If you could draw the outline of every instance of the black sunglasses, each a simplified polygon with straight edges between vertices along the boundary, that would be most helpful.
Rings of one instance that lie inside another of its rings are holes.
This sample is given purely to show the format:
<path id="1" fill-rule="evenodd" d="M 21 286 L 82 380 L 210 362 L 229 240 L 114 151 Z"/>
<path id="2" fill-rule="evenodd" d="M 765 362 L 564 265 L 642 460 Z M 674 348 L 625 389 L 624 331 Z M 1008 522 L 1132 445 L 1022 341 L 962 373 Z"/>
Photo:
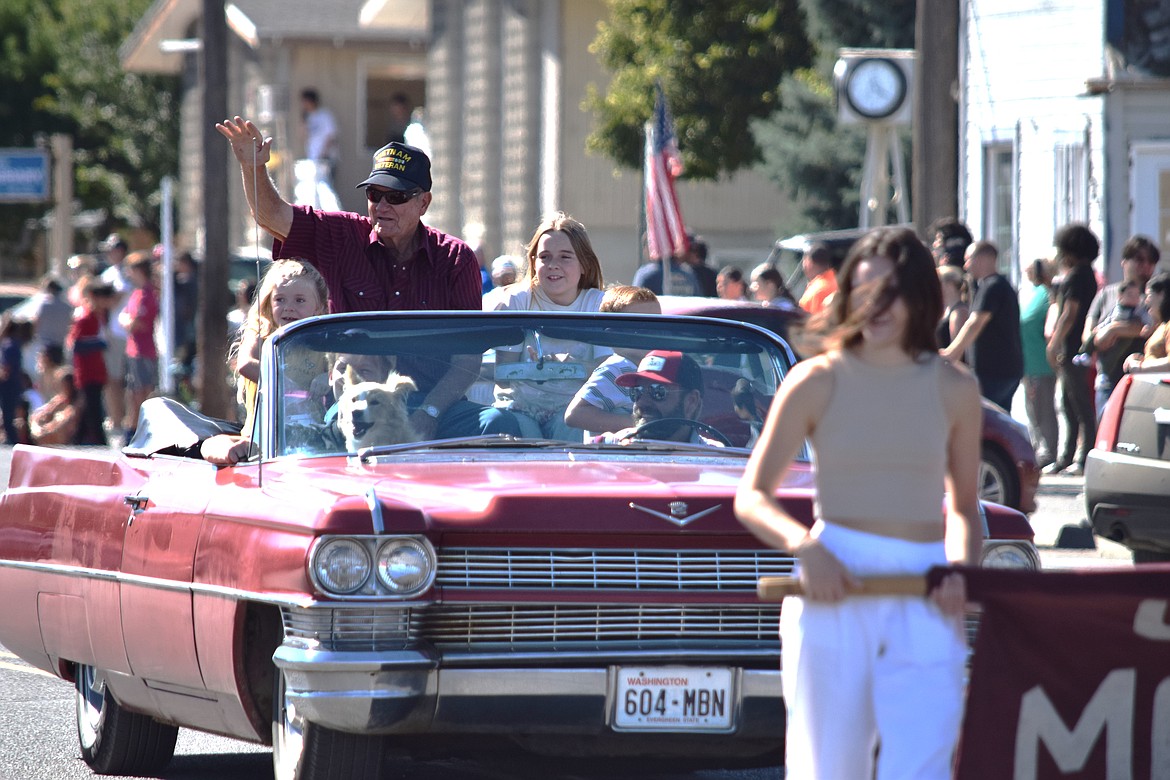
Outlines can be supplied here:
<path id="1" fill-rule="evenodd" d="M 651 399 L 657 402 L 665 400 L 668 394 L 669 386 L 661 383 L 654 383 L 647 385 L 635 385 L 628 390 L 633 401 L 638 401 L 645 392 L 648 391 Z"/>
<path id="2" fill-rule="evenodd" d="M 404 204 L 421 194 L 422 190 L 417 189 L 408 191 L 388 190 L 377 190 L 371 187 L 367 187 L 365 191 L 368 201 L 372 204 L 377 204 L 384 200 L 390 204 L 396 206 Z"/>

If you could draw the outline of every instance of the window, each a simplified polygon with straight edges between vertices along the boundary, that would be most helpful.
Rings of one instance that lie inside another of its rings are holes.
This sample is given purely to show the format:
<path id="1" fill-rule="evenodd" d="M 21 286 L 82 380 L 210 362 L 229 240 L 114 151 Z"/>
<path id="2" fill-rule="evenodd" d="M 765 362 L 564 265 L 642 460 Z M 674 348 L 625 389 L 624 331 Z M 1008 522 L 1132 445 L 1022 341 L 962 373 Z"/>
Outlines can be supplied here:
<path id="1" fill-rule="evenodd" d="M 410 120 L 411 112 L 424 106 L 426 98 L 425 81 L 425 72 L 421 64 L 401 62 L 393 63 L 371 61 L 364 63 L 364 79 L 360 84 L 363 90 L 365 117 L 358 131 L 362 133 L 361 141 L 367 151 L 372 152 L 392 140 L 401 140 L 401 134 Z"/>
<path id="2" fill-rule="evenodd" d="M 983 235 L 995 243 L 999 250 L 999 270 L 1014 279 L 1014 269 L 1018 268 L 1016 253 L 1016 185 L 1014 149 L 1011 143 L 997 143 L 984 146 L 985 195 Z"/>
<path id="3" fill-rule="evenodd" d="M 1088 183 L 1085 144 L 1075 144 L 1058 144 L 1054 149 L 1055 168 L 1054 175 L 1055 205 L 1054 224 L 1063 225 L 1072 222 L 1088 222 Z"/>

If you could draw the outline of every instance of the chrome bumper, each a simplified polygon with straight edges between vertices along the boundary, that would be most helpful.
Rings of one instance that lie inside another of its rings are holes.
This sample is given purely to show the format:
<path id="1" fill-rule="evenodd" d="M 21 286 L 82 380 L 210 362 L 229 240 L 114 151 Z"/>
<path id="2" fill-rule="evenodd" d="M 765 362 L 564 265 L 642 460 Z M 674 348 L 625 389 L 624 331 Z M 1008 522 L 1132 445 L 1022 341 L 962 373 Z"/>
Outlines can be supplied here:
<path id="1" fill-rule="evenodd" d="M 532 668 L 440 668 L 437 658 L 415 650 L 376 653 L 323 651 L 281 645 L 273 659 L 285 676 L 286 693 L 303 717 L 316 724 L 345 732 L 379 734 L 435 733 L 553 733 L 583 735 L 609 733 L 615 687 L 614 667 Z M 734 735 L 744 738 L 773 738 L 783 733 L 784 719 L 779 670 L 737 669 L 738 681 Z"/>

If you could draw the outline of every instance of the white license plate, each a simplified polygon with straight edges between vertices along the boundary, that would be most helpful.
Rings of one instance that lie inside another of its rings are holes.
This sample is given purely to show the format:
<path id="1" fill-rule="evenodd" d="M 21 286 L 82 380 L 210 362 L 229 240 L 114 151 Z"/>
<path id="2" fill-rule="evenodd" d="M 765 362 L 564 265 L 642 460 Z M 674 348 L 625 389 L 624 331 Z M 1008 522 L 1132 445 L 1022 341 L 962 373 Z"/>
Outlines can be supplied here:
<path id="1" fill-rule="evenodd" d="M 667 731 L 671 732 L 732 730 L 732 712 L 735 708 L 732 670 L 725 667 L 691 667 L 687 666 L 649 667 L 617 667 L 617 681 L 613 723 L 616 730 Z"/>

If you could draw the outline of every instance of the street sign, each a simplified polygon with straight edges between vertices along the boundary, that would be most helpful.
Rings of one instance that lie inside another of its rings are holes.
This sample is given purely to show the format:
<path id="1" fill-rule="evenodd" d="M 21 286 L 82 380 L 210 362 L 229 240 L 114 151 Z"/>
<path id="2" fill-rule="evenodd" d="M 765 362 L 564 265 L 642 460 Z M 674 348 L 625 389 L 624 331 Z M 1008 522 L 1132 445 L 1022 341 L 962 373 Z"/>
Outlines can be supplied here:
<path id="1" fill-rule="evenodd" d="M 44 150 L 29 148 L 0 148 L 0 202 L 37 202 L 49 200 L 51 194 L 49 154 Z"/>

